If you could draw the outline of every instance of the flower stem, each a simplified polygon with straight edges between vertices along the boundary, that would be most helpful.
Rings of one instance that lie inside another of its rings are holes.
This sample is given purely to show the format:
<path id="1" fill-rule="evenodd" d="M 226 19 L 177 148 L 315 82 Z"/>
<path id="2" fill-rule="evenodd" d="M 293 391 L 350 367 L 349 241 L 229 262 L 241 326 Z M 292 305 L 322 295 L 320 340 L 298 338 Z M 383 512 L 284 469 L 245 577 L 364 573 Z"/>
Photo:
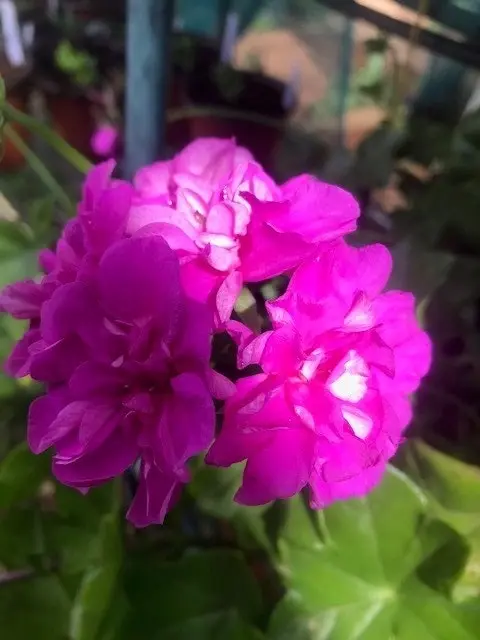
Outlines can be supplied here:
<path id="1" fill-rule="evenodd" d="M 15 122 L 42 138 L 48 144 L 61 156 L 82 174 L 86 174 L 92 168 L 92 163 L 84 156 L 75 149 L 49 127 L 35 118 L 17 109 L 7 102 L 3 102 L 2 108 L 5 118 L 10 121 Z"/>
<path id="2" fill-rule="evenodd" d="M 66 192 L 40 158 L 30 148 L 23 140 L 19 134 L 15 131 L 11 125 L 7 123 L 4 127 L 4 134 L 25 158 L 30 166 L 35 172 L 54 196 L 60 205 L 66 209 L 68 213 L 73 212 L 74 206 Z"/>

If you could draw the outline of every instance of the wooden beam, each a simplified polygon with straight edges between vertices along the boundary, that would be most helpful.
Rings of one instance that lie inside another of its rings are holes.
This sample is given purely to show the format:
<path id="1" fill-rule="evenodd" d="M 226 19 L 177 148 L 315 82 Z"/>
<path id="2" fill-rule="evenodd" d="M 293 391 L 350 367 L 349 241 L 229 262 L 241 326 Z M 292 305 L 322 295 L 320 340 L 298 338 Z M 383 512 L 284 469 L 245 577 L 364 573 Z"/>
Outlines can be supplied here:
<path id="1" fill-rule="evenodd" d="M 402 21 L 351 0 L 317 0 L 317 2 L 347 16 L 352 19 L 359 19 L 364 20 L 372 24 L 382 31 L 389 33 L 408 40 L 411 35 L 412 23 Z M 480 68 L 480 46 L 467 42 L 455 40 L 428 30 L 421 29 L 418 34 L 417 40 L 418 45 L 444 57 L 449 58 L 470 67 Z"/>

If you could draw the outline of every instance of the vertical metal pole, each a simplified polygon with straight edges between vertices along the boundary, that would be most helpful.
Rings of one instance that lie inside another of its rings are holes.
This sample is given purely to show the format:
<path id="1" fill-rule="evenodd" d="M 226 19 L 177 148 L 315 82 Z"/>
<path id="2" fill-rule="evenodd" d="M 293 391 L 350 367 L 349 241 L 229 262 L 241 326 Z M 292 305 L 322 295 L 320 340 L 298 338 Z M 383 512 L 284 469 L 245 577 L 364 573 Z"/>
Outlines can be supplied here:
<path id="1" fill-rule="evenodd" d="M 140 167 L 161 158 L 165 151 L 165 123 L 170 61 L 170 45 L 173 22 L 174 0 L 127 0 L 126 71 L 125 128 L 125 154 L 123 172 L 126 178 L 131 178 Z"/>
<path id="2" fill-rule="evenodd" d="M 342 36 L 341 41 L 340 64 L 340 80 L 338 88 L 339 132 L 339 147 L 344 149 L 346 140 L 345 129 L 345 118 L 348 107 L 348 94 L 349 94 L 351 70 L 353 51 L 353 20 L 345 16 Z"/>

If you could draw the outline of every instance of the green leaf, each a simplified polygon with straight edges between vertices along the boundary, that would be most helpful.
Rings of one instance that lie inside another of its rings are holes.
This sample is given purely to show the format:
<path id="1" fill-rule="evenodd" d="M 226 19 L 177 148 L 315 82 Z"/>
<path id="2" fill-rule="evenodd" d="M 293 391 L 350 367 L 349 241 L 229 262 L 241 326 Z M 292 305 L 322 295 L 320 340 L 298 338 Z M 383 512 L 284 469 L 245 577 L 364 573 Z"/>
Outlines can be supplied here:
<path id="1" fill-rule="evenodd" d="M 96 78 L 96 60 L 90 56 L 87 51 L 75 49 L 69 40 L 62 40 L 58 45 L 54 53 L 55 62 L 59 68 L 67 74 L 72 76 L 72 78 L 78 85 L 85 86 L 92 84 Z"/>
<path id="2" fill-rule="evenodd" d="M 368 89 L 381 84 L 385 81 L 386 77 L 385 68 L 385 54 L 382 52 L 373 52 L 368 55 L 367 61 L 364 67 L 360 69 L 355 79 L 355 84 L 362 89 Z"/>
<path id="3" fill-rule="evenodd" d="M 480 111 L 478 109 L 462 118 L 458 126 L 455 131 L 455 137 L 462 139 L 478 152 L 480 148 Z"/>
<path id="4" fill-rule="evenodd" d="M 402 458 L 404 468 L 423 490 L 441 506 L 450 511 L 466 514 L 471 514 L 480 526 L 480 469 L 475 466 L 466 464 L 433 448 L 420 440 L 410 440 L 404 449 Z M 468 534 L 470 530 L 460 527 L 460 532 Z"/>
<path id="5" fill-rule="evenodd" d="M 55 197 L 49 193 L 33 199 L 29 204 L 27 216 L 29 224 L 29 228 L 38 248 L 43 248 L 46 246 L 52 246 L 58 238 L 58 221 L 55 217 L 59 212 L 55 204 Z"/>
<path id="6" fill-rule="evenodd" d="M 480 597 L 473 597 L 462 602 L 459 608 L 466 623 L 472 628 L 480 628 Z"/>
<path id="7" fill-rule="evenodd" d="M 92 640 L 96 638 L 102 623 L 117 590 L 117 582 L 121 565 L 122 547 L 118 514 L 113 513 L 103 517 L 99 537 L 99 552 L 94 564 L 84 574 L 80 587 L 73 604 L 70 621 L 70 634 L 71 640 Z"/>
<path id="8" fill-rule="evenodd" d="M 240 486 L 244 464 L 234 465 L 228 468 L 219 468 L 201 464 L 194 473 L 189 489 L 200 507 L 204 512 L 216 518 L 229 520 L 236 529 L 238 534 L 244 539 L 249 536 L 266 549 L 270 550 L 270 542 L 265 531 L 265 526 L 262 516 L 270 505 L 255 507 L 246 507 L 235 502 L 234 496 Z"/>
<path id="9" fill-rule="evenodd" d="M 16 122 L 45 141 L 49 145 L 62 157 L 82 174 L 86 174 L 92 167 L 91 162 L 64 140 L 61 136 L 57 134 L 49 127 L 39 120 L 15 108 L 10 103 L 4 103 L 3 107 L 3 111 L 8 120 Z"/>
<path id="10" fill-rule="evenodd" d="M 0 259 L 9 258 L 15 255 L 20 251 L 30 250 L 35 247 L 34 239 L 32 231 L 28 225 L 18 221 L 14 221 L 0 220 Z"/>
<path id="11" fill-rule="evenodd" d="M 3 313 L 0 317 L 0 341 L 5 340 L 9 343 L 9 346 L 8 353 L 13 344 L 21 338 L 28 326 L 27 322 L 18 320 Z M 0 355 L 4 355 L 2 351 Z"/>
<path id="12" fill-rule="evenodd" d="M 12 221 L 0 220 L 0 288 L 14 281 L 32 277 L 38 272 L 37 256 L 38 252 L 32 229 L 23 223 L 18 221 Z"/>
<path id="13" fill-rule="evenodd" d="M 34 497 L 37 493 L 42 482 L 49 477 L 50 465 L 50 459 L 48 455 L 42 455 L 38 456 L 31 453 L 26 443 L 22 443 L 12 450 L 0 464 L 0 509 L 6 509 L 14 504 L 29 498 Z"/>
<path id="14" fill-rule="evenodd" d="M 194 472 L 191 484 L 189 486 L 190 491 L 195 498 L 200 508 L 210 515 L 219 518 L 230 518 L 239 510 L 243 510 L 242 506 L 234 502 L 233 497 L 240 486 L 244 465 L 234 465 L 228 468 L 218 468 L 201 463 Z"/>
<path id="15" fill-rule="evenodd" d="M 235 310 L 244 324 L 245 324 L 256 333 L 260 333 L 262 326 L 262 319 L 258 312 L 256 299 L 247 287 L 244 287 L 240 293 L 235 303 Z"/>
<path id="16" fill-rule="evenodd" d="M 0 584 L 0 618 L 3 633 L 2 596 L 7 602 L 11 590 L 19 594 L 19 600 L 27 611 L 32 610 L 33 626 L 60 625 L 58 635 L 46 633 L 39 638 L 66 640 L 115 640 L 108 633 L 119 629 L 126 609 L 117 610 L 122 596 L 119 586 L 119 575 L 122 559 L 122 545 L 120 524 L 118 487 L 113 483 L 92 491 L 86 496 L 48 480 L 48 496 L 45 491 L 44 476 L 36 472 L 36 457 L 26 451 L 23 444 L 11 454 L 0 468 L 0 495 L 5 504 L 14 502 L 14 506 L 0 513 L 0 562 L 10 568 L 31 570 L 34 574 L 17 583 Z M 56 570 L 56 577 L 50 579 L 51 603 L 44 604 L 44 596 L 35 590 L 36 583 L 43 580 L 39 573 Z M 12 625 L 13 633 L 5 637 L 24 639 L 34 637 L 27 624 L 8 620 L 7 629 Z M 43 607 L 52 612 L 57 606 L 62 617 L 61 623 L 43 622 Z M 35 502 L 17 505 L 17 500 L 35 496 Z M 15 486 L 15 501 L 3 488 Z M 45 476 L 50 479 L 48 456 Z M 40 497 L 39 484 L 43 487 Z"/>
<path id="17" fill-rule="evenodd" d="M 3 79 L 4 78 L 0 78 L 0 106 L 3 106 L 4 101 L 6 96 L 5 83 Z"/>
<path id="18" fill-rule="evenodd" d="M 126 573 L 125 582 L 126 593 L 132 609 L 126 628 L 126 638 L 135 637 L 136 640 L 149 640 L 161 631 L 190 619 L 212 613 L 234 610 L 247 622 L 254 622 L 260 614 L 262 605 L 258 586 L 240 554 L 228 551 L 217 550 L 205 552 L 197 552 L 186 555 L 178 562 L 165 562 L 149 555 L 143 558 L 130 558 L 131 563 Z"/>
<path id="19" fill-rule="evenodd" d="M 14 281 L 32 277 L 38 273 L 38 265 L 37 261 L 38 247 L 33 230 L 26 224 L 18 220 L 11 221 L 5 220 L 0 220 L 0 288 Z"/>
<path id="20" fill-rule="evenodd" d="M 390 123 L 384 123 L 376 129 L 362 141 L 357 150 L 355 160 L 347 178 L 348 187 L 354 190 L 380 188 L 386 186 L 392 174 L 394 167 L 394 156 L 399 140 L 399 133 Z"/>
<path id="21" fill-rule="evenodd" d="M 123 637 L 122 632 L 127 615 L 130 609 L 128 601 L 121 586 L 117 591 L 113 593 L 108 609 L 104 613 L 103 620 L 96 638 L 99 640 L 118 640 Z"/>
<path id="22" fill-rule="evenodd" d="M 260 640 L 263 636 L 259 631 L 248 625 L 241 619 L 235 611 L 227 611 L 225 612 L 217 613 L 196 617 L 162 631 L 151 639 L 152 640 L 233 640 Z"/>
<path id="23" fill-rule="evenodd" d="M 71 525 L 83 528 L 88 528 L 98 531 L 99 527 L 104 516 L 111 513 L 118 508 L 118 487 L 115 482 L 106 483 L 101 486 L 90 490 L 87 495 L 83 495 L 77 491 L 71 488 L 61 484 L 56 484 L 55 495 L 55 500 L 58 514 Z"/>
<path id="24" fill-rule="evenodd" d="M 6 640 L 64 640 L 68 637 L 68 619 L 70 604 L 68 597 L 58 579 L 53 577 L 38 577 L 0 585 L 0 613 L 1 635 Z"/>
<path id="25" fill-rule="evenodd" d="M 446 123 L 427 118 L 420 116 L 414 115 L 407 120 L 407 125 L 408 129 L 405 135 L 399 154 L 400 157 L 409 159 L 426 167 L 437 161 L 445 162 L 451 154 L 451 149 L 453 134 L 452 127 Z"/>
<path id="26" fill-rule="evenodd" d="M 11 378 L 0 370 L 0 397 L 2 404 L 2 413 L 0 427 L 0 460 L 13 443 L 11 439 L 11 427 L 13 422 L 23 436 L 25 429 L 25 404 L 32 399 L 25 394 L 25 387 L 21 388 L 26 379 L 22 381 Z M 4 362 L 11 352 L 14 345 L 22 336 L 27 327 L 27 322 L 15 319 L 5 314 L 0 314 L 0 362 Z"/>
<path id="27" fill-rule="evenodd" d="M 464 463 L 433 448 L 419 440 L 411 440 L 403 448 L 399 463 L 402 467 L 423 489 L 431 502 L 432 508 L 437 516 L 465 537 L 471 547 L 471 553 L 462 575 L 458 581 L 454 593 L 456 599 L 463 600 L 474 595 L 480 595 L 480 470 L 475 466 Z"/>
<path id="28" fill-rule="evenodd" d="M 297 594 L 290 592 L 282 599 L 273 612 L 270 619 L 267 636 L 268 640 L 315 640 L 316 626 L 316 620 L 303 609 L 301 601 Z"/>
<path id="29" fill-rule="evenodd" d="M 80 587 L 83 577 L 92 569 L 97 569 L 105 562 L 102 550 L 102 530 L 105 518 L 111 514 L 115 504 L 113 490 L 114 482 L 91 490 L 85 497 L 75 490 L 55 483 L 53 502 L 55 509 L 42 514 L 42 528 L 46 552 L 49 556 L 57 559 L 62 580 L 68 586 L 70 594 L 74 595 Z"/>
<path id="30" fill-rule="evenodd" d="M 10 509 L 0 515 L 0 564 L 10 570 L 23 569 L 30 564 L 32 557 L 40 552 L 38 541 L 38 524 L 37 515 L 30 505 L 28 507 L 20 506 Z"/>
<path id="31" fill-rule="evenodd" d="M 34 277 L 38 272 L 38 265 L 37 261 L 38 255 L 38 250 L 32 250 L 28 251 L 25 251 L 12 258 L 0 261 L 0 288 L 2 288 L 6 285 L 16 281 Z"/>
<path id="32" fill-rule="evenodd" d="M 16 132 L 14 128 L 7 124 L 4 128 L 5 135 L 10 141 L 23 155 L 32 169 L 42 181 L 51 194 L 55 196 L 58 204 L 62 206 L 64 210 L 70 213 L 74 212 L 74 206 L 68 195 L 38 155 L 25 143 L 20 135 Z"/>
<path id="33" fill-rule="evenodd" d="M 468 628 L 461 611 L 445 598 L 416 581 L 404 583 L 403 588 L 402 598 L 399 602 L 400 606 L 396 619 L 396 637 L 400 640 L 411 640 L 416 637 L 425 640 L 472 640 L 478 636 L 472 626 Z"/>
<path id="34" fill-rule="evenodd" d="M 338 503 L 320 513 L 310 513 L 299 499 L 292 506 L 283 541 L 284 555 L 283 571 L 291 588 L 301 599 L 301 605 L 309 615 L 315 639 L 336 640 L 412 640 L 416 638 L 428 640 L 472 640 L 476 637 L 465 625 L 460 613 L 448 599 L 422 582 L 419 577 L 432 554 L 459 541 L 454 531 L 429 517 L 427 499 L 411 481 L 397 470 L 391 469 L 385 476 L 381 486 L 364 499 Z M 443 573 L 443 580 L 450 573 L 448 566 Z"/>

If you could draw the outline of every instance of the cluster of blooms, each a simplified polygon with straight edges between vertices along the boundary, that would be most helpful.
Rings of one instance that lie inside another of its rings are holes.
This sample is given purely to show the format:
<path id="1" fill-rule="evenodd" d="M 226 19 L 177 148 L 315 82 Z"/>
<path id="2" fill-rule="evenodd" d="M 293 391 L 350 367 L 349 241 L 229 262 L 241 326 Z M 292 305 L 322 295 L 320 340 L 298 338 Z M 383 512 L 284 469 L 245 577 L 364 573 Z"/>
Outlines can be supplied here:
<path id="1" fill-rule="evenodd" d="M 355 229 L 359 210 L 349 193 L 304 174 L 278 186 L 245 150 L 229 140 L 203 139 L 193 142 L 172 160 L 140 169 L 132 184 L 112 178 L 113 161 L 99 165 L 88 174 L 77 216 L 67 224 L 54 251 L 44 250 L 39 257 L 43 278 L 9 285 L 0 295 L 0 309 L 29 323 L 29 328 L 13 350 L 6 367 L 13 376 L 30 376 L 46 386 L 46 394 L 31 403 L 27 441 L 36 454 L 53 447 L 53 472 L 61 482 L 84 491 L 118 475 L 139 461 L 139 485 L 127 517 L 138 526 L 161 522 L 188 476 L 188 459 L 208 450 L 207 463 L 223 466 L 246 460 L 243 481 L 235 500 L 251 506 L 294 495 L 308 485 L 313 507 L 323 507 L 332 501 L 365 494 L 380 480 L 387 462 L 395 452 L 411 416 L 409 398 L 430 366 L 430 342 L 415 322 L 413 296 L 400 292 L 381 293 L 391 270 L 390 252 L 380 244 L 354 250 L 342 238 Z M 271 329 L 258 335 L 230 316 L 243 285 L 294 272 L 285 294 L 267 305 Z M 212 335 L 227 330 L 238 346 L 238 369 L 255 364 L 259 373 L 231 382 L 211 368 Z M 222 427 L 216 436 L 214 398 L 225 401 Z"/>

